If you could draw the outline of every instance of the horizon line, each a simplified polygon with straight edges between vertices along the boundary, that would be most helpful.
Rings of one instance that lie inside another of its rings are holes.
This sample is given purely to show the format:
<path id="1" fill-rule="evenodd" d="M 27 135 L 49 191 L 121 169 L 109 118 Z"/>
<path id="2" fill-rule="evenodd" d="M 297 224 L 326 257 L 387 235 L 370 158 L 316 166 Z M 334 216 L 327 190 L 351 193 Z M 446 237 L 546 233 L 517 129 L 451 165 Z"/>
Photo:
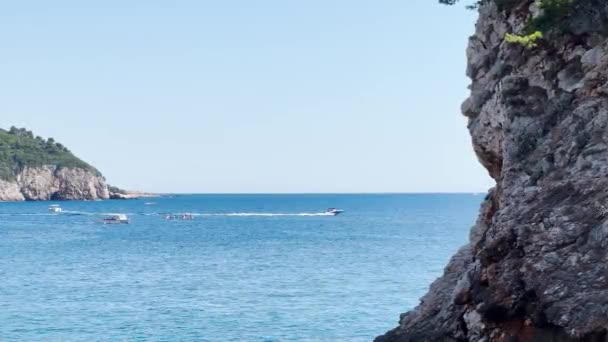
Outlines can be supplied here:
<path id="1" fill-rule="evenodd" d="M 453 194 L 486 194 L 488 190 L 483 191 L 458 191 L 452 192 L 448 191 L 426 192 L 146 192 L 161 195 L 367 195 L 365 194 L 374 195 L 392 194 L 399 195 L 412 195 Z"/>

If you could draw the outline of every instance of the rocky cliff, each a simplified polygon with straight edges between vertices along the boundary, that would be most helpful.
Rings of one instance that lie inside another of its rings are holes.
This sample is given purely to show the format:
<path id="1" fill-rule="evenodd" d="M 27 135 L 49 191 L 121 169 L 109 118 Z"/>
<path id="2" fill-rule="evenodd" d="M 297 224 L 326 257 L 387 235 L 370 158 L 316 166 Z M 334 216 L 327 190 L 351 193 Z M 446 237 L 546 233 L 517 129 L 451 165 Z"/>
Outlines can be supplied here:
<path id="1" fill-rule="evenodd" d="M 34 137 L 33 133 L 24 129 L 19 129 L 12 127 L 10 131 L 0 130 L 0 201 L 47 200 L 92 200 L 109 198 L 108 188 L 102 175 L 94 168 L 73 155 L 68 149 L 51 138 L 47 140 L 40 137 Z"/>
<path id="2" fill-rule="evenodd" d="M 89 170 L 78 168 L 62 168 L 52 165 L 37 167 L 27 167 L 17 173 L 15 179 L 11 180 L 0 180 L 0 201 L 47 200 L 85 200 L 108 199 L 109 195 L 108 188 L 105 182 L 104 178 Z"/>
<path id="3" fill-rule="evenodd" d="M 402 316 L 397 328 L 377 338 L 376 342 L 436 341 L 608 341 L 608 164 L 608 3 L 604 0 L 560 0 L 572 4 L 559 20 L 559 27 L 552 27 L 535 46 L 507 43 L 504 38 L 507 33 L 521 33 L 532 19 L 544 15 L 539 2 L 518 0 L 489 0 L 481 3 L 476 31 L 468 46 L 468 76 L 472 79 L 471 96 L 464 102 L 462 110 L 469 119 L 468 126 L 478 158 L 496 182 L 496 187 L 489 191 L 467 245 L 460 249 L 445 268 L 444 275 L 434 282 L 418 307 Z"/>

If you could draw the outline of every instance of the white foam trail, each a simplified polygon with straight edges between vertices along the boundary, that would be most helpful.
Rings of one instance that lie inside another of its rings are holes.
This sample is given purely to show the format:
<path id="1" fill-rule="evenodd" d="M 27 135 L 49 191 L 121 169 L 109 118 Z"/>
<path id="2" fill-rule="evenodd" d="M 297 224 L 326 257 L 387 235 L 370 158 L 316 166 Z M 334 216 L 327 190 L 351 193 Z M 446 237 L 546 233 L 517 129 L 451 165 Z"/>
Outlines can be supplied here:
<path id="1" fill-rule="evenodd" d="M 104 213 L 89 212 L 75 211 L 67 211 L 66 210 L 59 212 L 37 213 L 0 213 L 0 216 L 62 216 L 60 215 L 69 216 L 86 216 L 103 215 L 107 215 Z"/>
<path id="2" fill-rule="evenodd" d="M 80 211 L 73 211 L 63 210 L 63 211 L 56 214 L 63 214 L 67 215 L 76 216 L 82 215 L 85 216 L 98 215 L 99 213 L 86 212 Z"/>
<path id="3" fill-rule="evenodd" d="M 60 215 L 57 213 L 1 213 L 0 216 L 55 216 Z"/>
<path id="4" fill-rule="evenodd" d="M 273 213 L 252 213 L 244 212 L 242 213 L 203 213 L 197 214 L 195 213 L 190 215 L 197 216 L 236 216 L 245 217 L 254 216 L 265 217 L 288 216 L 335 216 L 330 213 Z"/>
<path id="5" fill-rule="evenodd" d="M 125 213 L 125 215 L 138 216 L 164 216 L 168 215 L 175 216 L 179 216 L 188 215 L 204 217 L 215 217 L 213 216 L 222 217 L 305 217 L 328 216 L 335 216 L 334 214 L 325 212 L 311 213 L 272 213 L 250 212 L 234 212 L 232 213 Z M 102 216 L 113 215 L 114 213 L 93 212 L 75 211 L 69 211 L 65 210 L 57 213 L 0 213 L 0 216 L 58 216 L 62 215 L 71 216 Z"/>

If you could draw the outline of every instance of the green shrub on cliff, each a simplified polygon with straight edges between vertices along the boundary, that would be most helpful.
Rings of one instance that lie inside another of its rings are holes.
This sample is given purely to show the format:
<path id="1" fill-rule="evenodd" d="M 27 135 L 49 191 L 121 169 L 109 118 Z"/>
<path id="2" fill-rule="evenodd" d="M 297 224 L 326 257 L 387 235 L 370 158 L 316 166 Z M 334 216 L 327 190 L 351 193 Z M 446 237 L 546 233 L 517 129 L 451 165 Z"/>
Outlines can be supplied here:
<path id="1" fill-rule="evenodd" d="M 503 10 L 508 9 L 514 7 L 516 4 L 522 0 L 478 0 L 467 6 L 467 8 L 471 9 L 475 9 L 476 8 L 480 5 L 488 1 L 494 1 L 497 5 L 500 10 Z M 461 0 L 439 0 L 439 4 L 440 3 L 448 5 L 452 5 L 460 1 Z"/>
<path id="2" fill-rule="evenodd" d="M 521 45 L 527 48 L 532 48 L 537 46 L 539 41 L 543 36 L 542 32 L 538 31 L 528 35 L 522 36 L 517 35 L 508 33 L 505 36 L 505 41 L 508 43 Z"/>
<path id="3" fill-rule="evenodd" d="M 115 186 L 109 185 L 108 184 L 108 189 L 111 193 L 120 194 L 126 195 L 130 193 L 129 192 L 125 190 L 119 188 Z"/>
<path id="4" fill-rule="evenodd" d="M 99 174 L 93 167 L 76 157 L 65 147 L 61 144 L 55 142 L 53 138 L 46 140 L 23 128 L 11 127 L 8 131 L 0 129 L 0 179 L 10 180 L 14 178 L 16 174 L 25 167 L 34 167 L 46 165 L 53 165 L 61 167 L 83 168 Z"/>
<path id="5" fill-rule="evenodd" d="M 584 0 L 538 0 L 539 9 L 542 11 L 540 15 L 529 20 L 521 35 L 512 34 L 508 33 L 505 37 L 505 41 L 509 43 L 519 44 L 527 48 L 532 48 L 538 46 L 538 41 L 543 38 L 544 33 L 553 30 L 565 30 L 564 20 L 575 10 L 576 5 L 580 4 Z M 521 0 L 480 0 L 467 7 L 474 8 L 488 1 L 494 1 L 500 10 L 507 10 L 513 8 L 524 1 Z M 456 4 L 459 0 L 439 0 L 440 3 L 450 5 Z"/>

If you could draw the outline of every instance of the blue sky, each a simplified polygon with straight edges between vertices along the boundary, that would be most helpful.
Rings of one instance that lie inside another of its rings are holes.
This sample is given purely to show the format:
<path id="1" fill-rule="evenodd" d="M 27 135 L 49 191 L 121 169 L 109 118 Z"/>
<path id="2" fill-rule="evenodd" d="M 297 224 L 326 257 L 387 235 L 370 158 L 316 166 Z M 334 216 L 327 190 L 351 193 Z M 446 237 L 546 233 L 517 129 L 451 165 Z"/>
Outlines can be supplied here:
<path id="1" fill-rule="evenodd" d="M 193 0 L 162 1 L 140 0 L 68 1 L 24 0 L 3 3 L 0 8 L 0 127 L 25 126 L 43 136 L 55 138 L 102 171 L 110 183 L 127 188 L 164 192 L 437 192 L 484 191 L 493 184 L 472 151 L 465 118 L 459 114 L 460 103 L 467 97 L 465 46 L 474 26 L 475 13 L 460 6 L 441 6 L 433 0 L 237 0 L 215 1 Z"/>

